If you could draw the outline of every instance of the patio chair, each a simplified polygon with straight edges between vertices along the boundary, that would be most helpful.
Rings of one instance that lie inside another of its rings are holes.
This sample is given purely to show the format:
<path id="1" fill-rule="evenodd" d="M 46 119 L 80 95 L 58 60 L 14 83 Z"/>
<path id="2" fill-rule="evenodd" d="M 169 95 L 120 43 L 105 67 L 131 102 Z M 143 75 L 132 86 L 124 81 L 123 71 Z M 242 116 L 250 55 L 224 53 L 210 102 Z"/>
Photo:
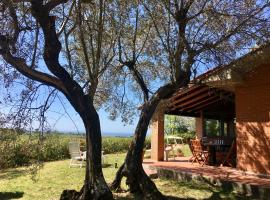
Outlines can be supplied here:
<path id="1" fill-rule="evenodd" d="M 220 166 L 225 166 L 234 167 L 236 164 L 236 143 L 234 139 L 229 150 Z"/>
<path id="2" fill-rule="evenodd" d="M 203 149 L 203 146 L 201 140 L 191 140 L 192 152 L 193 156 L 192 165 L 195 161 L 197 162 L 202 166 L 208 162 L 209 152 Z"/>
<path id="3" fill-rule="evenodd" d="M 188 144 L 190 150 L 192 154 L 193 155 L 189 158 L 188 162 L 193 162 L 194 158 L 195 160 L 194 153 L 194 152 L 191 141 L 189 141 Z"/>
<path id="4" fill-rule="evenodd" d="M 173 145 L 167 145 L 164 150 L 164 155 L 165 161 L 168 161 L 169 156 L 170 152 L 172 152 L 174 161 L 175 159 L 174 149 Z"/>
<path id="5" fill-rule="evenodd" d="M 83 165 L 83 161 L 84 161 L 86 157 L 86 153 L 81 152 L 80 149 L 80 143 L 78 142 L 70 142 L 69 145 L 69 151 L 71 158 L 69 166 L 69 168 L 73 166 L 80 166 L 80 169 Z"/>

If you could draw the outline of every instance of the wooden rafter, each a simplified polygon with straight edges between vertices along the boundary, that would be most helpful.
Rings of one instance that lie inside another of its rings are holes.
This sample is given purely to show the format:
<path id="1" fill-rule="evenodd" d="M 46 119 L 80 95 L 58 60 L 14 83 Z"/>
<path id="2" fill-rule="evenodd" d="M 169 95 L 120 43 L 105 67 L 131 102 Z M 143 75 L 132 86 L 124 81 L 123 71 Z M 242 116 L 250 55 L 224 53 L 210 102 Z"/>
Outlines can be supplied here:
<path id="1" fill-rule="evenodd" d="M 186 92 L 182 95 L 178 95 L 180 96 L 176 98 L 170 100 L 171 103 L 170 103 L 169 107 L 173 107 L 173 105 L 175 105 L 180 104 L 197 96 L 205 93 L 210 91 L 210 89 L 206 86 L 204 87 L 200 87 L 199 90 L 195 90 L 194 92 L 188 91 L 190 92 Z"/>
<path id="2" fill-rule="evenodd" d="M 199 102 L 210 97 L 214 95 L 216 96 L 214 91 L 212 90 L 210 91 L 206 93 L 206 92 L 193 98 L 189 99 L 188 98 L 185 102 L 181 102 L 173 105 L 172 108 L 173 109 L 177 109 L 187 107 L 192 104 Z"/>
<path id="3" fill-rule="evenodd" d="M 220 100 L 220 97 L 217 95 L 212 95 L 214 96 L 210 96 L 210 97 L 203 100 L 197 102 L 188 106 L 184 107 L 181 109 L 179 110 L 181 111 L 185 111 L 190 110 L 194 108 L 202 105 L 208 102 L 215 100 Z"/>
<path id="4" fill-rule="evenodd" d="M 208 107 L 215 103 L 219 102 L 220 101 L 222 100 L 219 98 L 215 98 L 217 99 L 214 99 L 210 101 L 208 101 L 196 107 L 193 107 L 187 110 L 184 111 L 188 112 L 199 112 L 199 111 Z"/>

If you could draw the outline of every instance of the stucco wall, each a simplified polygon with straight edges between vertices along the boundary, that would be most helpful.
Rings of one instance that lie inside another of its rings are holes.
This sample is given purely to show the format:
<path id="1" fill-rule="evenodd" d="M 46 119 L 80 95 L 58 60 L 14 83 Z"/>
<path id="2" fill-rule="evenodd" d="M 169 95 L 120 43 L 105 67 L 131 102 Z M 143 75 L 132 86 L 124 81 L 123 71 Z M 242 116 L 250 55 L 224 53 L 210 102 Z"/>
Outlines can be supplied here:
<path id="1" fill-rule="evenodd" d="M 237 168 L 247 171 L 264 174 L 270 174 L 270 104 L 270 65 L 268 66 L 263 66 L 256 69 L 256 72 L 251 73 L 244 81 L 243 85 L 236 87 L 235 95 L 236 97 L 236 118 L 237 122 L 236 126 L 237 138 Z"/>

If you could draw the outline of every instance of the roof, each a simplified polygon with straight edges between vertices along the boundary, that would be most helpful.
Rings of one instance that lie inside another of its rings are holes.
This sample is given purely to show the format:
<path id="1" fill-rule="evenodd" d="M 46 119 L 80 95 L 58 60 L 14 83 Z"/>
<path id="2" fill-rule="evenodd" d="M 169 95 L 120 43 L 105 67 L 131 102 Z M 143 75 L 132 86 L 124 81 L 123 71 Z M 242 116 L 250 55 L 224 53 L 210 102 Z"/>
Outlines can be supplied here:
<path id="1" fill-rule="evenodd" d="M 201 111 L 203 110 L 208 112 L 209 117 L 219 118 L 222 116 L 216 110 L 224 109 L 222 118 L 229 118 L 234 116 L 234 95 L 232 92 L 216 88 L 210 87 L 206 85 L 202 84 L 196 84 L 178 93 L 169 99 L 168 107 L 166 113 L 169 114 L 173 114 L 187 116 L 198 117 Z"/>
<path id="2" fill-rule="evenodd" d="M 212 116 L 216 118 L 219 117 L 234 117 L 235 113 L 234 104 L 234 90 L 235 86 L 242 83 L 246 75 L 256 69 L 256 67 L 260 66 L 266 63 L 270 63 L 270 43 L 269 43 L 254 50 L 229 64 L 228 65 L 220 66 L 208 71 L 192 80 L 188 87 L 184 88 L 180 88 L 169 100 L 168 108 L 166 113 L 171 114 L 175 114 L 187 116 L 199 116 L 201 111 L 206 111 L 210 117 Z"/>
<path id="3" fill-rule="evenodd" d="M 245 65 L 251 65 L 256 66 L 259 64 L 263 64 L 265 62 L 269 63 L 270 61 L 270 42 L 258 48 L 254 49 L 249 53 L 248 53 L 234 61 L 227 65 L 224 65 L 218 66 L 202 74 L 195 78 L 192 82 L 201 82 L 208 79 L 210 77 L 218 74 L 230 69 L 237 70 L 237 68 L 248 68 L 243 72 L 247 73 L 253 69 L 253 67 L 248 67 Z M 255 62 L 258 63 L 258 64 L 255 64 Z"/>

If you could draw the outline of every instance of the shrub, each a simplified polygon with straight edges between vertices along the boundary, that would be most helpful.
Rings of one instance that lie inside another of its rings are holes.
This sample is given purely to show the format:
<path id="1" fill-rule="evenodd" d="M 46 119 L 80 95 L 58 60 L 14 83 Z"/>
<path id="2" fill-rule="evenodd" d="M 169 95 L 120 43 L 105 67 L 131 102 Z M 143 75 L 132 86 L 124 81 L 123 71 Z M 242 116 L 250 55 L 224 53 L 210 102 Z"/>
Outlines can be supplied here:
<path id="1" fill-rule="evenodd" d="M 105 154 L 116 153 L 121 152 L 125 152 L 127 151 L 130 144 L 132 140 L 132 138 L 128 138 L 114 137 L 106 137 L 102 139 L 102 148 Z"/>
<path id="2" fill-rule="evenodd" d="M 131 137 L 128 138 L 124 137 L 104 137 L 102 140 L 102 148 L 105 154 L 115 153 L 126 152 L 127 152 L 130 144 L 133 138 Z M 144 146 L 147 149 L 151 148 L 151 143 L 150 138 L 146 138 Z"/>
<path id="3" fill-rule="evenodd" d="M 70 158 L 69 157 L 68 143 L 75 140 L 80 142 L 82 147 L 81 150 L 85 152 L 85 137 L 79 135 L 57 134 L 47 134 L 39 141 L 39 134 L 25 134 L 21 133 L 19 134 L 14 131 L 0 130 L 0 169 L 21 166 L 26 165 L 30 165 L 39 161 L 43 162 L 48 161 L 53 161 Z M 103 137 L 102 140 L 102 147 L 105 154 L 119 153 L 127 151 L 132 140 L 132 137 Z M 146 138 L 145 144 L 145 148 L 147 149 L 151 148 L 150 139 Z"/>
<path id="4" fill-rule="evenodd" d="M 18 166 L 29 165 L 38 161 L 53 161 L 63 159 L 69 157 L 68 147 L 69 137 L 62 135 L 57 135 L 51 134 L 46 136 L 41 142 L 39 138 L 38 134 L 31 134 L 14 135 L 17 134 L 13 132 L 5 133 L 1 132 L 1 136 L 5 135 L 5 139 L 0 141 L 0 168 L 16 167 Z M 10 137 L 6 136 L 10 133 Z"/>

